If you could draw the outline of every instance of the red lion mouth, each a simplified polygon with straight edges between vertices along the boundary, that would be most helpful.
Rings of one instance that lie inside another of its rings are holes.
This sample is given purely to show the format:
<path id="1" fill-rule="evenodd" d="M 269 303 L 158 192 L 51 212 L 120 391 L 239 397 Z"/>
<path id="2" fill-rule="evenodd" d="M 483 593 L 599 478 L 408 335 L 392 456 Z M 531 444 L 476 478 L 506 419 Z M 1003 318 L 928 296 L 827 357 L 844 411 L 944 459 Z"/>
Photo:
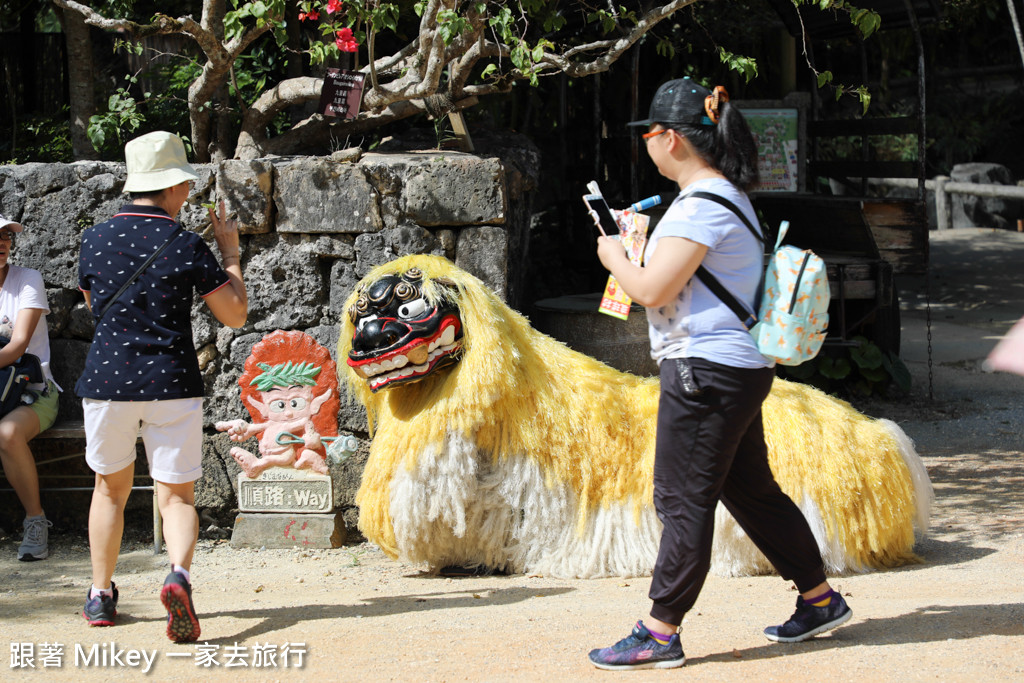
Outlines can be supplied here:
<path id="1" fill-rule="evenodd" d="M 368 381 L 370 388 L 374 392 L 386 386 L 397 383 L 415 381 L 429 374 L 441 364 L 455 359 L 462 348 L 461 339 L 457 339 L 460 325 L 457 318 L 452 317 L 444 321 L 440 331 L 432 337 L 412 340 L 404 346 L 370 358 L 366 358 L 355 361 L 350 358 L 346 361 L 360 376 Z"/>

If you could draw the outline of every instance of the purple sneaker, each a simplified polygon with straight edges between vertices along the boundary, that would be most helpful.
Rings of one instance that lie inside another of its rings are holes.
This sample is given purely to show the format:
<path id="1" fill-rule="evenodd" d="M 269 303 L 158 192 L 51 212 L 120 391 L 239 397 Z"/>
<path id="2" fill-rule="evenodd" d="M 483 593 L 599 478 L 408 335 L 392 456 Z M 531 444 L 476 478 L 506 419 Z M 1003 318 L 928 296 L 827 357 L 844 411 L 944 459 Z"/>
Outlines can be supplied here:
<path id="1" fill-rule="evenodd" d="M 682 667 L 685 661 L 685 657 L 678 634 L 673 634 L 669 642 L 663 645 L 653 638 L 642 622 L 638 621 L 630 635 L 610 647 L 592 650 L 589 654 L 590 663 L 599 668 L 609 670 L 625 670 L 654 668 L 663 669 Z"/>

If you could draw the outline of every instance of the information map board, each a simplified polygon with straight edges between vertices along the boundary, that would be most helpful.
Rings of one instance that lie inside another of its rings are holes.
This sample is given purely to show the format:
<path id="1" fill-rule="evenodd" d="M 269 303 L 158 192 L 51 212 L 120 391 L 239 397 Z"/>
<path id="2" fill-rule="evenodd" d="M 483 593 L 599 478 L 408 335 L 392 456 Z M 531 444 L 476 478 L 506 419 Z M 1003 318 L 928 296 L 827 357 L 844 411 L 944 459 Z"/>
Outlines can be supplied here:
<path id="1" fill-rule="evenodd" d="M 797 108 L 744 108 L 742 112 L 749 125 L 757 143 L 758 151 L 760 183 L 755 189 L 759 191 L 773 191 L 796 192 L 799 188 L 799 112 Z"/>

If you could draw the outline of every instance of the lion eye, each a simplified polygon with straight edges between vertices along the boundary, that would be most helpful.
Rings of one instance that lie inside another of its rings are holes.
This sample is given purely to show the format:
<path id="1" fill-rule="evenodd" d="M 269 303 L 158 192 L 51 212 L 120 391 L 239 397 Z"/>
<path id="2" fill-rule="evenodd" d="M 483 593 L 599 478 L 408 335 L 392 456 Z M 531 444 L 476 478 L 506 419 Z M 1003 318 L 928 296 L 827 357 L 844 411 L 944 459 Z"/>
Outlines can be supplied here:
<path id="1" fill-rule="evenodd" d="M 412 319 L 420 317 L 427 309 L 427 303 L 422 297 L 405 303 L 399 307 L 398 312 L 399 316 L 404 319 Z"/>

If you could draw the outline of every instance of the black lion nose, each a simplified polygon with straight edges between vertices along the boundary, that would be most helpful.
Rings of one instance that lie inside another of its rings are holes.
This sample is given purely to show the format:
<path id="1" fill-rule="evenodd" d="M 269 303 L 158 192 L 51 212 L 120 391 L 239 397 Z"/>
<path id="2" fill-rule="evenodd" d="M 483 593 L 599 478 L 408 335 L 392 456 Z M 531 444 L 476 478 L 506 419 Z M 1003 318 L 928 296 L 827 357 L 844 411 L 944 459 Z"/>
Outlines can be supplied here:
<path id="1" fill-rule="evenodd" d="M 356 333 L 353 339 L 353 350 L 360 352 L 367 352 L 391 347 L 408 334 L 410 330 L 407 326 L 392 319 L 376 319 L 365 324 L 362 329 Z"/>

